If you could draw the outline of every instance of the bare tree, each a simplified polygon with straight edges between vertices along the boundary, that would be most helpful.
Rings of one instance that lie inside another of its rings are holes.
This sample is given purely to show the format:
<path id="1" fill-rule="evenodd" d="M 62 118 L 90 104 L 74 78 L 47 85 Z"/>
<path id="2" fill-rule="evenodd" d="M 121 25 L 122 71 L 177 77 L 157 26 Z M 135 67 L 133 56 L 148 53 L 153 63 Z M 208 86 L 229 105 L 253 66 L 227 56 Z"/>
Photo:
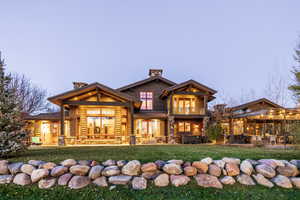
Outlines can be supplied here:
<path id="1" fill-rule="evenodd" d="M 22 75 L 15 73 L 10 75 L 11 77 L 10 87 L 15 90 L 17 100 L 20 106 L 20 110 L 23 112 L 31 114 L 43 111 L 48 110 L 49 106 L 49 104 L 46 99 L 47 95 L 47 91 L 35 85 L 27 78 L 23 75 Z"/>

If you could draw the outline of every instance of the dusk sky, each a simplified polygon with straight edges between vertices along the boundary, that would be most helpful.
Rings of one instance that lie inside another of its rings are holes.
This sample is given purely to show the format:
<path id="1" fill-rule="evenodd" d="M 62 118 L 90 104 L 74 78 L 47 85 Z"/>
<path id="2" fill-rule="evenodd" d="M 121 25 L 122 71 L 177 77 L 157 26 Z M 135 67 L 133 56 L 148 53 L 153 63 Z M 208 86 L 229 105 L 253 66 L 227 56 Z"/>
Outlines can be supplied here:
<path id="1" fill-rule="evenodd" d="M 238 0 L 174 1 L 159 0 L 143 1 L 139 0 L 101 1 L 52 0 L 46 1 L 34 1 L 30 0 L 22 1 L 4 1 L 0 2 L 0 48 L 6 61 L 8 71 L 23 73 L 36 84 L 48 90 L 50 96 L 72 89 L 72 81 L 81 81 L 91 83 L 96 81 L 113 88 L 117 88 L 142 79 L 147 78 L 149 68 L 163 68 L 165 77 L 178 83 L 191 79 L 195 80 L 234 98 L 240 98 L 241 91 L 255 90 L 258 96 L 263 96 L 262 92 L 272 74 L 284 77 L 285 81 L 290 81 L 292 76 L 290 72 L 294 64 L 293 51 L 299 41 L 300 31 L 300 0 L 252 0 L 244 1 Z"/>

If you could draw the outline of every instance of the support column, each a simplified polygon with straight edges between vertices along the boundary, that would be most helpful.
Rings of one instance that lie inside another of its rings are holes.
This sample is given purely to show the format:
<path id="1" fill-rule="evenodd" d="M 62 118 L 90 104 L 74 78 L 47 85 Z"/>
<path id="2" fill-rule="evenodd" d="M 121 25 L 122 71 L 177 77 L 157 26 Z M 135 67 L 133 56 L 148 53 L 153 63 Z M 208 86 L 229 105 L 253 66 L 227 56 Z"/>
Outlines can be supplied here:
<path id="1" fill-rule="evenodd" d="M 208 114 L 207 113 L 207 105 L 208 97 L 206 94 L 204 97 L 204 115 Z"/>
<path id="2" fill-rule="evenodd" d="M 65 146 L 65 135 L 64 137 L 65 131 L 65 123 L 64 125 L 65 119 L 65 113 L 64 106 L 62 103 L 60 110 L 60 126 L 61 124 L 60 129 L 61 129 L 60 132 L 60 136 L 58 138 L 58 145 L 61 146 Z"/>
<path id="3" fill-rule="evenodd" d="M 131 115 L 130 119 L 131 118 L 130 122 L 131 126 L 130 139 L 130 145 L 135 145 L 136 143 L 136 138 L 134 134 L 134 107 L 132 102 L 130 105 L 130 117 Z"/>

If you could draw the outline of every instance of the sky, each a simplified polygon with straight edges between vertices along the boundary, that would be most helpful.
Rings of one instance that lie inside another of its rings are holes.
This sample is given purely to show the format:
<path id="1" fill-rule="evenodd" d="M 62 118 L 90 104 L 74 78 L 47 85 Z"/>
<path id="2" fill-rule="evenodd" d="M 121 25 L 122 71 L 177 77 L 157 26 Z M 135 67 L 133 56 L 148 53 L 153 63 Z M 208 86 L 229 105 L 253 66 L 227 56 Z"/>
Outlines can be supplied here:
<path id="1" fill-rule="evenodd" d="M 292 80 L 291 70 L 295 63 L 293 59 L 293 52 L 300 38 L 300 0 L 200 0 L 195 1 L 187 0 L 150 0 L 112 0 L 108 1 L 94 0 L 52 0 L 44 1 L 32 0 L 20 1 L 12 0 L 8 1 L 0 0 L 0 49 L 5 59 L 8 71 L 25 74 L 35 84 L 48 90 L 50 96 L 72 89 L 72 81 L 81 81 L 91 83 L 96 81 L 113 88 L 117 88 L 148 77 L 148 69 L 153 68 L 164 69 L 163 76 L 178 83 L 191 79 L 195 80 L 219 91 L 220 95 L 227 96 L 238 99 L 246 91 L 255 91 L 256 96 L 264 96 L 265 87 L 270 81 L 270 76 L 279 76 L 288 82 Z"/>

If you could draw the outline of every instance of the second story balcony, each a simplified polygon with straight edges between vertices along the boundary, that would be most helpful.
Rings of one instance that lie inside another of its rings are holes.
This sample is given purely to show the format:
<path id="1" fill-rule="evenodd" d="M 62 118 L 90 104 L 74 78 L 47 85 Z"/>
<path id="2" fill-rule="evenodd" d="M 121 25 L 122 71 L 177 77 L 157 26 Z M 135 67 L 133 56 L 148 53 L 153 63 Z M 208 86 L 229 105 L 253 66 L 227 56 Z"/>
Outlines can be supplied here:
<path id="1" fill-rule="evenodd" d="M 204 104 L 206 104 L 203 98 L 191 95 L 174 95 L 173 99 L 172 100 L 172 106 L 171 113 L 176 115 L 205 115 L 206 105 Z"/>

